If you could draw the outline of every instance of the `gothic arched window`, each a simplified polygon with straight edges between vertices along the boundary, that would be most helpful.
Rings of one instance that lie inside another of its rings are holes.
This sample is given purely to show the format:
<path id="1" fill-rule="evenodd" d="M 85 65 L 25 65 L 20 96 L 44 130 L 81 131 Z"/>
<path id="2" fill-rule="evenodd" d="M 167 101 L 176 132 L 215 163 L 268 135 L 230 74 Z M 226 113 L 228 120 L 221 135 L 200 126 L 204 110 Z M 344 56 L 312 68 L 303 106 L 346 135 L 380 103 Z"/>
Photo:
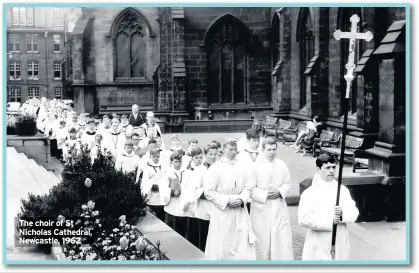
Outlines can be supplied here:
<path id="1" fill-rule="evenodd" d="M 337 29 L 341 30 L 343 32 L 351 32 L 351 24 L 350 19 L 352 15 L 357 14 L 361 19 L 358 25 L 357 33 L 362 31 L 362 23 L 361 10 L 358 8 L 339 8 Z M 341 105 L 343 105 L 343 101 L 345 96 L 347 83 L 344 77 L 347 72 L 345 67 L 348 61 L 349 53 L 349 39 L 340 39 L 340 75 Z M 357 112 L 357 82 L 356 78 L 352 81 L 351 98 L 349 105 L 349 114 L 352 115 Z M 356 66 L 360 58 L 360 54 L 362 51 L 362 43 L 358 39 L 355 44 L 355 56 L 354 60 Z M 343 111 L 341 114 L 344 115 Z"/>
<path id="2" fill-rule="evenodd" d="M 302 108 L 306 105 L 307 101 L 307 90 L 306 77 L 304 73 L 310 61 L 314 56 L 315 48 L 314 41 L 314 34 L 312 20 L 310 14 L 309 8 L 302 8 L 300 11 L 298 26 L 297 31 L 297 40 L 299 42 L 300 60 L 300 108 Z"/>
<path id="3" fill-rule="evenodd" d="M 249 36 L 248 30 L 241 21 L 231 15 L 225 15 L 217 20 L 208 30 L 205 39 L 205 44 L 208 56 L 207 60 L 208 102 L 217 104 L 220 103 L 246 103 L 247 86 L 246 82 L 247 74 L 247 47 Z"/>
<path id="4" fill-rule="evenodd" d="M 272 68 L 274 68 L 280 59 L 280 30 L 279 17 L 276 13 L 275 15 L 272 24 L 271 31 L 272 37 L 271 41 L 272 57 Z"/>
<path id="5" fill-rule="evenodd" d="M 130 9 L 128 9 L 121 14 L 115 23 L 113 31 L 115 70 L 115 76 L 116 80 L 121 80 L 144 79 L 146 76 L 146 48 L 147 30 L 139 15 Z"/>

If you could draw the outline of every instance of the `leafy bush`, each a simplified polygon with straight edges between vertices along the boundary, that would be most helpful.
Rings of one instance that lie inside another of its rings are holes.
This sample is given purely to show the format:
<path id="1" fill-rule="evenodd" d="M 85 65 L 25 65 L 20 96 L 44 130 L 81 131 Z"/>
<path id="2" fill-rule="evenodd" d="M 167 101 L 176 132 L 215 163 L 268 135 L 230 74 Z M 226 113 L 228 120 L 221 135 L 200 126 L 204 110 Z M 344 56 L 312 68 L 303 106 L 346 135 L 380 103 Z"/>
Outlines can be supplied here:
<path id="1" fill-rule="evenodd" d="M 72 218 L 77 217 L 82 213 L 82 205 L 89 200 L 94 201 L 97 209 L 101 211 L 102 225 L 104 229 L 114 226 L 118 223 L 118 219 L 121 214 L 125 214 L 129 224 L 135 225 L 140 217 L 145 215 L 146 211 L 146 205 L 143 199 L 139 185 L 135 183 L 135 173 L 125 173 L 114 168 L 114 164 L 111 159 L 99 152 L 97 159 L 92 163 L 90 156 L 83 148 L 79 152 L 72 151 L 71 154 L 75 156 L 70 163 L 67 163 L 65 171 L 67 174 L 66 179 L 53 187 L 48 194 L 41 196 L 30 195 L 28 199 L 21 201 L 21 206 L 22 212 L 17 216 L 21 219 L 31 221 L 35 221 L 41 218 L 57 219 L 59 215 Z M 91 179 L 91 183 L 90 187 L 86 187 L 85 182 L 87 178 Z M 37 236 L 21 236 L 25 238 L 33 238 Z"/>

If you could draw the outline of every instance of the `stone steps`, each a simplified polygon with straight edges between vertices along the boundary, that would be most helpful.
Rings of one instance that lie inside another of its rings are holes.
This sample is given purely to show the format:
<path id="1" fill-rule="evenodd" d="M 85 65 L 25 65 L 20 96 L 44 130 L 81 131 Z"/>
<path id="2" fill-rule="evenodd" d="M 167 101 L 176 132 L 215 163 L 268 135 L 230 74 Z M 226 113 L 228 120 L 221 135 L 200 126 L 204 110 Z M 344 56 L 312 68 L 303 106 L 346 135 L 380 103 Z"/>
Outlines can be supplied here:
<path id="1" fill-rule="evenodd" d="M 27 199 L 29 193 L 39 195 L 47 194 L 52 187 L 61 181 L 51 172 L 48 172 L 44 167 L 39 165 L 32 159 L 28 159 L 26 155 L 22 153 L 18 153 L 14 147 L 7 147 L 7 232 L 7 260 L 42 260 L 49 259 L 48 255 L 37 253 L 33 247 L 15 247 L 16 224 L 17 224 L 16 218 L 21 209 L 21 199 Z"/>

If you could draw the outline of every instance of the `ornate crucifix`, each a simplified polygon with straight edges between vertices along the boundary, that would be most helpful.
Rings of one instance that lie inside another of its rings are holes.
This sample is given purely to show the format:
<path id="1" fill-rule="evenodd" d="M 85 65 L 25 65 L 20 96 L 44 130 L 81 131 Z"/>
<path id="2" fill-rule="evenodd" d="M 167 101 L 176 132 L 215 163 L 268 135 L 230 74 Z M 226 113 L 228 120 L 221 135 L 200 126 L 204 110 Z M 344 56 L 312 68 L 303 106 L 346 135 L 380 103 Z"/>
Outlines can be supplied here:
<path id="1" fill-rule="evenodd" d="M 351 26 L 351 32 L 344 32 L 337 30 L 332 34 L 336 40 L 345 39 L 350 39 L 349 48 L 349 55 L 348 62 L 346 65 L 347 73 L 344 77 L 347 83 L 346 93 L 345 98 L 349 98 L 351 86 L 352 86 L 352 82 L 354 78 L 353 72 L 355 68 L 355 62 L 354 64 L 355 54 L 356 40 L 364 40 L 369 41 L 373 38 L 373 34 L 369 31 L 365 33 L 357 33 L 357 25 L 361 19 L 355 14 L 350 18 Z"/>
<path id="2" fill-rule="evenodd" d="M 355 68 L 355 56 L 356 40 L 364 40 L 369 41 L 373 38 L 373 34 L 369 31 L 365 33 L 357 33 L 357 26 L 360 20 L 359 16 L 355 14 L 350 18 L 351 26 L 351 32 L 344 32 L 337 30 L 332 34 L 336 40 L 345 39 L 350 39 L 349 44 L 349 53 L 348 62 L 346 65 L 347 73 L 344 77 L 347 83 L 345 96 L 343 108 L 344 116 L 344 121 L 342 130 L 341 147 L 341 151 L 339 161 L 339 171 L 337 193 L 336 202 L 336 206 L 339 206 L 340 192 L 341 185 L 342 181 L 342 175 L 344 160 L 344 156 L 346 137 L 346 133 L 348 114 L 348 107 L 351 88 L 354 77 L 353 72 Z M 336 237 L 336 231 L 337 225 L 333 225 L 332 242 L 332 247 L 331 249 L 332 259 L 334 259 L 334 249 Z"/>

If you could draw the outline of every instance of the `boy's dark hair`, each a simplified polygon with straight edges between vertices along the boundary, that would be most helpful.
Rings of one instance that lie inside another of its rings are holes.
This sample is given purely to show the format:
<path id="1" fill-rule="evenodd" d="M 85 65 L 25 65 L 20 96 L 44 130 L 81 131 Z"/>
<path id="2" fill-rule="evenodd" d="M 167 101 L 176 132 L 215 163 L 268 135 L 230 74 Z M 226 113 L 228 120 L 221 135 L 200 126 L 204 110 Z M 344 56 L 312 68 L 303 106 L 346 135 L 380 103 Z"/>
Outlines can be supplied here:
<path id="1" fill-rule="evenodd" d="M 332 164 L 336 163 L 336 158 L 328 154 L 324 153 L 325 154 L 321 154 L 316 160 L 316 166 L 319 168 L 321 168 L 323 164 L 332 163 Z"/>
<path id="2" fill-rule="evenodd" d="M 170 157 L 170 161 L 172 162 L 173 160 L 177 160 L 182 161 L 182 159 L 183 155 L 179 152 L 181 151 L 176 151 L 172 153 Z"/>
<path id="3" fill-rule="evenodd" d="M 198 140 L 194 138 L 193 138 L 189 140 L 188 143 L 189 144 L 194 143 L 198 144 Z"/>
<path id="4" fill-rule="evenodd" d="M 191 157 L 197 156 L 198 155 L 203 154 L 203 151 L 199 148 L 195 148 L 191 151 L 190 155 L 191 153 Z"/>
<path id="5" fill-rule="evenodd" d="M 222 148 L 222 146 L 220 142 L 216 141 L 212 141 L 210 144 L 211 147 L 213 145 L 218 149 Z"/>
<path id="6" fill-rule="evenodd" d="M 255 130 L 253 129 L 250 129 L 246 130 L 246 136 L 247 140 L 254 139 L 259 139 L 260 137 L 259 133 Z"/>
<path id="7" fill-rule="evenodd" d="M 148 141 L 148 145 L 152 144 L 156 144 L 157 146 L 157 141 L 153 138 L 152 138 Z"/>
<path id="8" fill-rule="evenodd" d="M 131 138 L 134 137 L 139 137 L 139 134 L 137 133 L 132 133 Z"/>
<path id="9" fill-rule="evenodd" d="M 72 127 L 69 131 L 69 133 L 77 133 L 77 132 L 76 128 Z"/>
<path id="10" fill-rule="evenodd" d="M 186 153 L 183 149 L 179 150 L 177 152 L 183 157 Z"/>
<path id="11" fill-rule="evenodd" d="M 214 143 L 211 143 L 211 144 L 204 147 L 204 153 L 205 155 L 208 154 L 209 150 L 214 149 L 214 150 L 218 150 L 217 144 L 216 146 Z"/>
<path id="12" fill-rule="evenodd" d="M 252 129 L 259 133 L 261 133 L 263 129 L 262 126 L 262 124 L 258 121 L 254 121 L 251 127 L 251 129 Z"/>

